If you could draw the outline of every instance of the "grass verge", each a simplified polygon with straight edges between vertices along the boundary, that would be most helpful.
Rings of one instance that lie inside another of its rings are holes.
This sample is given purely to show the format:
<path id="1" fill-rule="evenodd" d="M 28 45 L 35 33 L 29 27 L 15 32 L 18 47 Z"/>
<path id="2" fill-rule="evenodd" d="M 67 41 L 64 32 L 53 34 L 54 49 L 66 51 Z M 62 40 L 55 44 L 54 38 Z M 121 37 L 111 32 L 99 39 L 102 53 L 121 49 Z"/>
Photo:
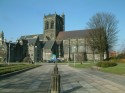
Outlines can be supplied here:
<path id="1" fill-rule="evenodd" d="M 109 67 L 103 68 L 103 67 L 98 71 L 101 71 L 109 73 L 117 74 L 121 75 L 125 75 L 125 63 L 118 63 L 118 65 L 113 67 Z M 96 64 L 89 62 L 91 63 L 87 63 L 79 64 L 81 63 L 76 63 L 74 67 L 74 63 L 70 63 L 69 66 L 77 68 L 91 68 L 92 66 L 96 66 Z"/>
<path id="2" fill-rule="evenodd" d="M 40 66 L 41 65 L 28 64 L 9 64 L 11 65 L 0 64 L 0 75 L 6 74 L 9 73 L 16 71 L 17 71 L 28 68 Z"/>
<path id="3" fill-rule="evenodd" d="M 125 75 L 125 63 L 118 63 L 118 65 L 113 67 L 103 68 L 100 70 L 102 71 L 110 73 L 118 74 L 123 75 Z"/>

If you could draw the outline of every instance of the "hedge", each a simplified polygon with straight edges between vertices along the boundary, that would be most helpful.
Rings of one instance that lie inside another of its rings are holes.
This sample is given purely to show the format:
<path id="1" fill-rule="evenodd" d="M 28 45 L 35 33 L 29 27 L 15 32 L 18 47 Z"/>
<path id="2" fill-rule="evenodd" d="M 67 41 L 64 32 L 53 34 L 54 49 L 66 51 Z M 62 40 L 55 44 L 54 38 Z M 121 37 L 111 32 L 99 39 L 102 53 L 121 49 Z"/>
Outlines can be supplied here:
<path id="1" fill-rule="evenodd" d="M 109 62 L 105 61 L 103 62 L 98 62 L 96 65 L 99 67 L 112 67 L 117 65 L 117 63 L 115 62 Z"/>

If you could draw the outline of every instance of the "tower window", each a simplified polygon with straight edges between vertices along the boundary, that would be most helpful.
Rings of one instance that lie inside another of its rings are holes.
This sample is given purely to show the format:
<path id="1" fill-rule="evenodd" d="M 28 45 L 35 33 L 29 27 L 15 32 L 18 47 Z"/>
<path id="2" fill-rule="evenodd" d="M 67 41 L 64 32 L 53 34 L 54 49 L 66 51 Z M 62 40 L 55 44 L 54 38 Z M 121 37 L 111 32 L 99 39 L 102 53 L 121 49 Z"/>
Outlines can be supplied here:
<path id="1" fill-rule="evenodd" d="M 51 29 L 55 28 L 54 27 L 54 21 L 51 21 Z"/>
<path id="2" fill-rule="evenodd" d="M 49 23 L 48 20 L 45 24 L 45 29 L 49 29 Z"/>

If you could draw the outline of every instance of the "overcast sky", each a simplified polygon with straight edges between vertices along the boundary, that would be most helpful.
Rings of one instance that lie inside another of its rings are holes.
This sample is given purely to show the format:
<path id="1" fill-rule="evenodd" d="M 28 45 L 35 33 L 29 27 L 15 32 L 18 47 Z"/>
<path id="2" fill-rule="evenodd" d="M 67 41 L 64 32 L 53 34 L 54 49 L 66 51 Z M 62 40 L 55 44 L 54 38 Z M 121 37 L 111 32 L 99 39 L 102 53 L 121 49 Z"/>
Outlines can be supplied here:
<path id="1" fill-rule="evenodd" d="M 73 30 L 77 30 L 86 29 L 87 25 L 86 24 L 92 16 L 96 14 L 98 12 L 106 12 L 111 13 L 115 15 L 117 20 L 119 21 L 118 26 L 119 33 L 118 36 L 118 40 L 116 48 L 120 50 L 122 47 L 120 46 L 124 43 L 123 42 L 125 43 L 125 0 L 0 0 L 0 31 L 3 31 L 8 42 L 10 40 L 14 41 L 18 38 L 23 35 L 40 34 L 44 33 L 43 32 L 43 20 L 44 14 L 46 15 L 56 13 L 61 15 L 63 12 L 65 15 L 65 29 L 66 31 Z"/>

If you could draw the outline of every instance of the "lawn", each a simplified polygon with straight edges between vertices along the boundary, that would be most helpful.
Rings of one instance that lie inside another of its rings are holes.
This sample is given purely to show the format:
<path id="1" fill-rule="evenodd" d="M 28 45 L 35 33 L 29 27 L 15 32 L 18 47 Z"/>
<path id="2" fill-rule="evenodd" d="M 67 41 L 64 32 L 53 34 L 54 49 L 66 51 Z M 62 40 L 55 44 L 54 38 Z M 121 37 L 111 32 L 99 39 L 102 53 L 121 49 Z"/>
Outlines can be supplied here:
<path id="1" fill-rule="evenodd" d="M 39 66 L 40 65 L 28 64 L 9 64 L 11 65 L 4 64 L 0 64 L 0 75 L 13 72 L 16 71 L 17 71 L 28 68 L 35 67 Z"/>
<path id="2" fill-rule="evenodd" d="M 118 63 L 118 65 L 113 67 L 102 68 L 98 71 L 108 72 L 106 73 L 112 73 L 116 74 L 125 75 L 125 63 Z M 86 63 L 88 62 L 81 64 L 80 63 L 76 63 L 74 67 L 74 63 L 70 63 L 69 66 L 77 68 L 92 68 L 90 67 L 97 65 L 91 62 Z"/>
<path id="3" fill-rule="evenodd" d="M 118 63 L 118 65 L 113 67 L 103 68 L 100 70 L 102 71 L 116 74 L 125 75 L 125 63 Z"/>

